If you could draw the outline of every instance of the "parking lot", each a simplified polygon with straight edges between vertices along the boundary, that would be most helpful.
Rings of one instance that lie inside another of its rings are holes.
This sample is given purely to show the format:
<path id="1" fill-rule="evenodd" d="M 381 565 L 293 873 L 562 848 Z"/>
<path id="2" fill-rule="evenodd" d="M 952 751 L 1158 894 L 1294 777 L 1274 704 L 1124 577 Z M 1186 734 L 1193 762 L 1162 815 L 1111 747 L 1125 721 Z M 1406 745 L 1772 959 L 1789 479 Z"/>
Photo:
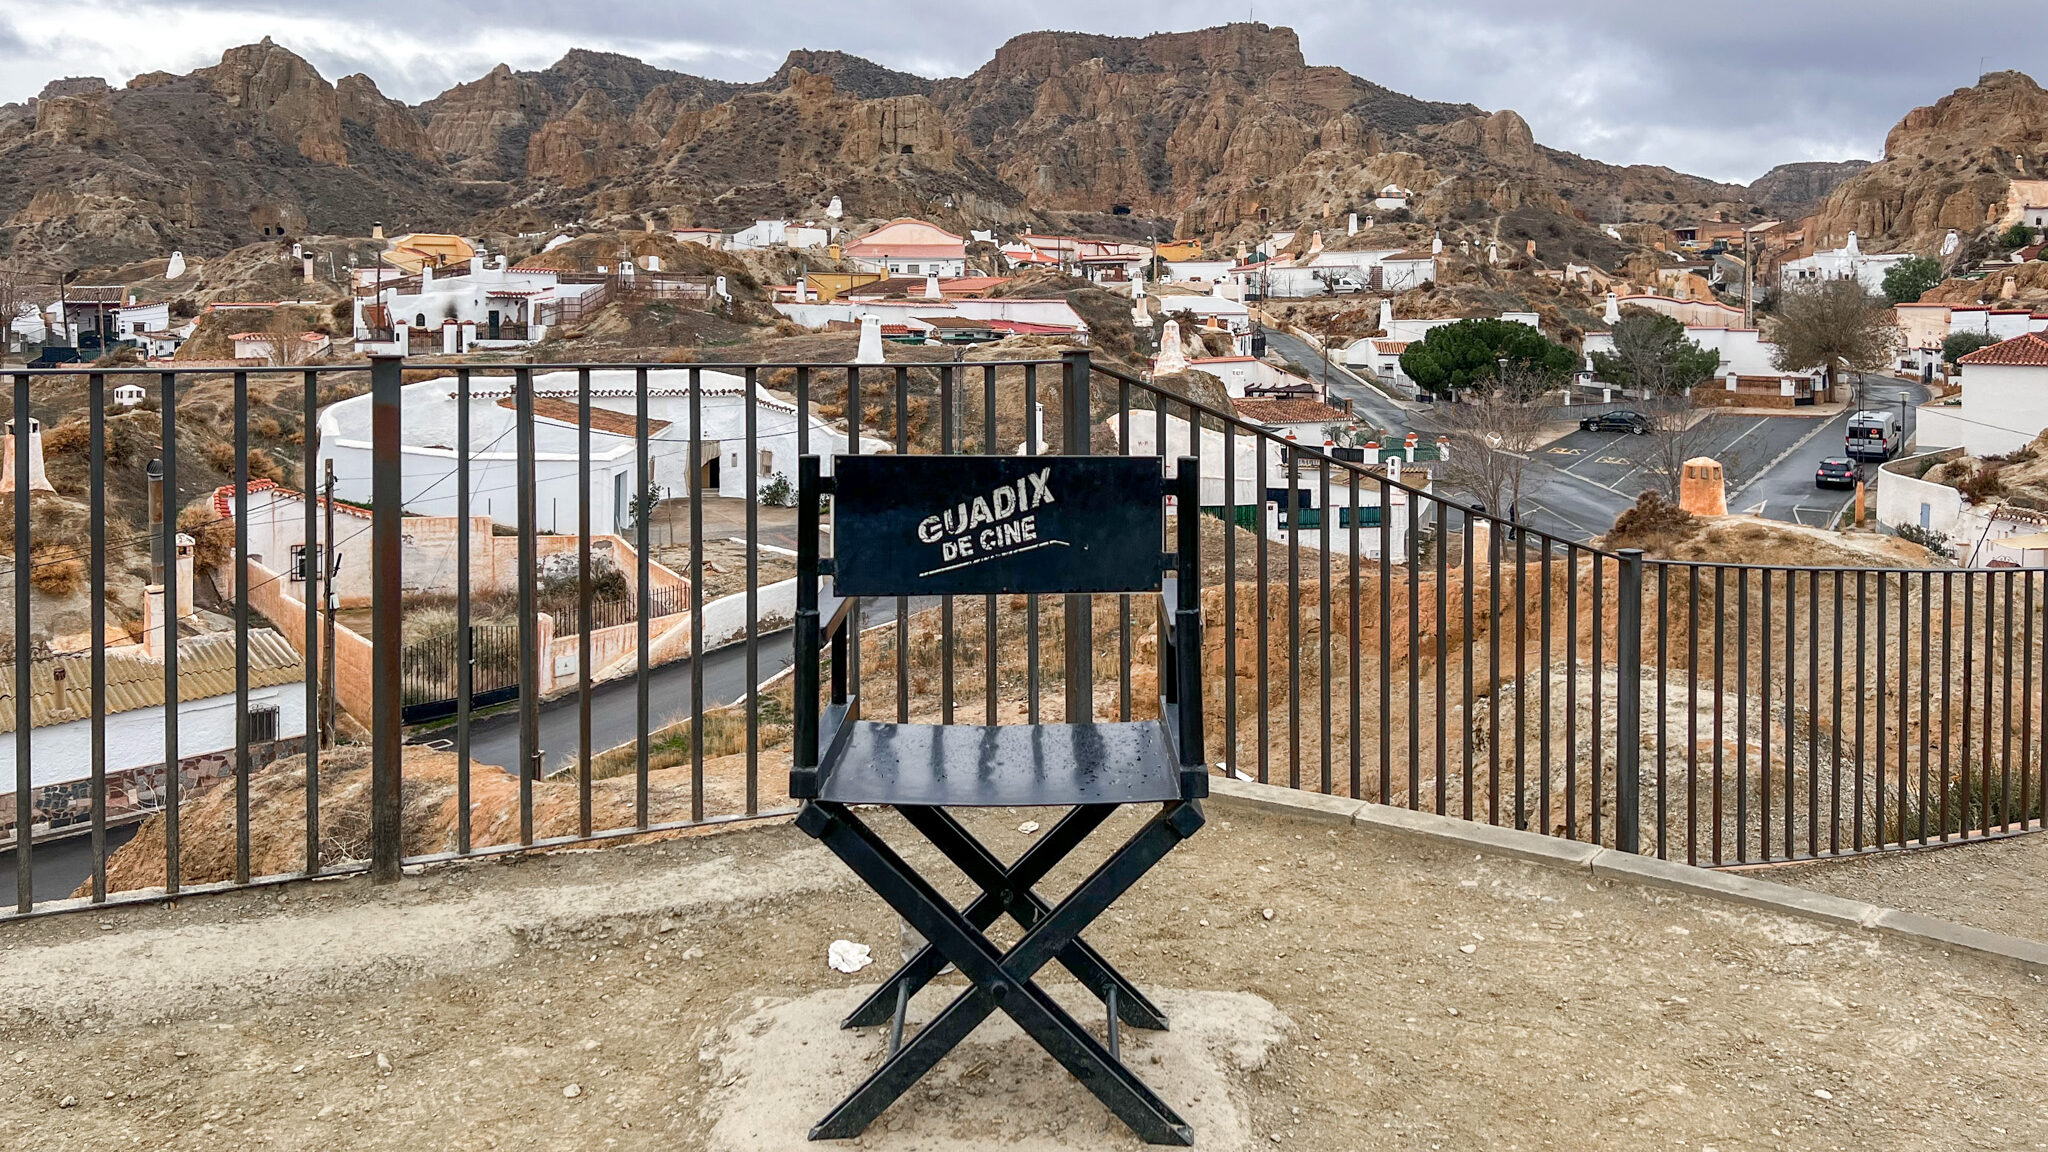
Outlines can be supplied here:
<path id="1" fill-rule="evenodd" d="M 1714 414 L 1704 417 L 1700 453 L 1722 461 L 1727 479 L 1730 510 L 1820 526 L 1830 523 L 1851 496 L 1847 491 L 1814 487 L 1812 472 L 1821 457 L 1843 455 L 1842 432 L 1846 416 L 1798 415 Z M 1558 471 L 1611 490 L 1630 500 L 1651 485 L 1657 465 L 1651 438 L 1623 433 L 1576 430 L 1539 450 L 1538 458 Z M 1873 473 L 1867 464 L 1861 471 L 1867 481 Z"/>

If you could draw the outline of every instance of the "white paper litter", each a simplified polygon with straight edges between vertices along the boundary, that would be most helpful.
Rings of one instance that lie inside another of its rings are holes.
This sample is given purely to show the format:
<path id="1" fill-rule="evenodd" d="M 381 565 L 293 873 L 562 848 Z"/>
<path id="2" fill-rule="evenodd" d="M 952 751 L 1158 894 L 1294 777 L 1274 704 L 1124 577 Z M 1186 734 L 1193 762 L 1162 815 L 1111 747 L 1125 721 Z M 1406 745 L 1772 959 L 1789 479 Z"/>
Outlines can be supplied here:
<path id="1" fill-rule="evenodd" d="M 1026 821 L 1018 826 L 1017 830 L 1021 833 L 1028 835 L 1032 834 L 1039 830 L 1040 824 L 1036 821 Z"/>
<path id="2" fill-rule="evenodd" d="M 842 973 L 855 973 L 872 963 L 871 949 L 868 945 L 841 939 L 831 942 L 828 951 L 828 963 L 831 968 Z"/>

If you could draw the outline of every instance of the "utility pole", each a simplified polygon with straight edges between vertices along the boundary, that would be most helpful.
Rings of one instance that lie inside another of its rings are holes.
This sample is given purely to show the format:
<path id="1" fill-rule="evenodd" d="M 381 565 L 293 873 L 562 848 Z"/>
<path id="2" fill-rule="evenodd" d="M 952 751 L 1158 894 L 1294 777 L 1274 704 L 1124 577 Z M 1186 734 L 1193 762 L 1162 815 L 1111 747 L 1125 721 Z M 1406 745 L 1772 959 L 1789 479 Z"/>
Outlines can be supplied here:
<path id="1" fill-rule="evenodd" d="M 319 718 L 321 747 L 325 750 L 334 744 L 336 723 L 336 617 L 339 605 L 334 583 L 339 571 L 339 552 L 335 545 L 334 524 L 334 501 L 335 479 L 333 458 L 325 460 L 324 490 L 325 499 L 323 532 L 327 554 L 324 559 L 316 555 L 309 558 L 309 563 L 324 563 L 326 569 L 325 592 L 326 623 L 320 669 L 326 675 L 322 690 L 321 714 Z"/>
<path id="2" fill-rule="evenodd" d="M 1756 251 L 1755 246 L 1760 241 L 1754 230 L 1744 229 L 1744 315 L 1743 324 L 1745 328 L 1754 328 L 1754 275 Z"/>

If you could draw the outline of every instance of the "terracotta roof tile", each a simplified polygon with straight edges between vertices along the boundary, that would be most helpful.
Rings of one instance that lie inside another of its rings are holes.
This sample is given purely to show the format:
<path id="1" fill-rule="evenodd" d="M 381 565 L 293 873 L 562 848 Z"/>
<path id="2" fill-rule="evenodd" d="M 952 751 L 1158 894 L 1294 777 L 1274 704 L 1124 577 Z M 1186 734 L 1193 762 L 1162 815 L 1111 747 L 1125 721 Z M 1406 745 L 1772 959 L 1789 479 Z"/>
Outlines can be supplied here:
<path id="1" fill-rule="evenodd" d="M 594 432 L 630 437 L 637 435 L 636 417 L 592 404 L 590 411 L 590 425 Z M 580 423 L 580 407 L 578 402 L 537 394 L 532 400 L 535 417 L 556 421 L 574 426 Z M 669 427 L 669 421 L 649 420 L 650 435 Z M 516 399 L 508 398 L 499 401 L 499 407 L 517 411 Z"/>
<path id="2" fill-rule="evenodd" d="M 2038 332 L 2028 334 L 1983 348 L 1960 357 L 1959 363 L 1963 365 L 2032 366 L 2048 366 L 2048 339 Z"/>
<path id="3" fill-rule="evenodd" d="M 1342 410 L 1314 400 L 1254 400 L 1243 399 L 1232 402 L 1238 415 L 1268 424 L 1292 424 L 1312 422 L 1345 423 L 1351 418 Z"/>

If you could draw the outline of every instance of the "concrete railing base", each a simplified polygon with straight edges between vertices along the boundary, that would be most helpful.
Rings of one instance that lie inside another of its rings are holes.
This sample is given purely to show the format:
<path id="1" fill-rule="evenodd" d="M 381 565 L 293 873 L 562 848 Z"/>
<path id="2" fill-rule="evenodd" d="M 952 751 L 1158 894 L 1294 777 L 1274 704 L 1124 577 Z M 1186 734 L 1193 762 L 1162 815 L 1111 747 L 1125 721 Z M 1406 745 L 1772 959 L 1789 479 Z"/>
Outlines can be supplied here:
<path id="1" fill-rule="evenodd" d="M 1833 896 L 1739 874 L 1701 868 L 1534 833 L 1357 800 L 1225 778 L 1211 780 L 1212 804 L 1250 808 L 1424 839 L 1442 846 L 1564 869 L 1583 870 L 1601 879 L 1675 891 L 1848 929 L 1874 931 L 1927 946 L 1976 956 L 2038 975 L 2048 975 L 2048 944 L 1980 929 L 1920 914 Z"/>

